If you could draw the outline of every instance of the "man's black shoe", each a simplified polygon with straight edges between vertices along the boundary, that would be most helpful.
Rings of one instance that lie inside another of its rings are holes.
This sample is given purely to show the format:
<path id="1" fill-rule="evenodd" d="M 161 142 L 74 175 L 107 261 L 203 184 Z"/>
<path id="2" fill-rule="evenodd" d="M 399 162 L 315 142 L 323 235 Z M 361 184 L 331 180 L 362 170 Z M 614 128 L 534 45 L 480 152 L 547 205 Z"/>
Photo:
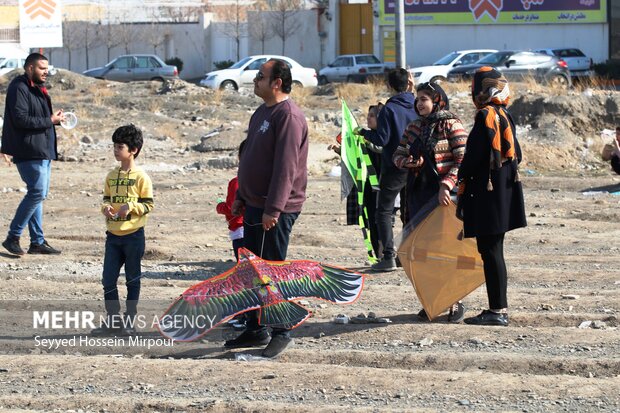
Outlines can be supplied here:
<path id="1" fill-rule="evenodd" d="M 119 328 L 114 328 L 104 325 L 101 326 L 96 328 L 92 330 L 91 330 L 90 334 L 94 336 L 115 336 L 119 335 L 124 332 Z"/>
<path id="2" fill-rule="evenodd" d="M 498 326 L 508 326 L 509 322 L 508 315 L 505 313 L 496 313 L 489 310 L 485 310 L 475 317 L 465 318 L 464 321 L 467 324 L 475 325 Z"/>
<path id="3" fill-rule="evenodd" d="M 24 250 L 21 248 L 19 242 L 20 238 L 18 237 L 14 237 L 9 235 L 6 239 L 2 244 L 3 247 L 12 254 L 21 256 L 25 254 Z"/>
<path id="4" fill-rule="evenodd" d="M 389 272 L 393 271 L 397 269 L 396 262 L 395 258 L 391 257 L 383 257 L 383 259 L 375 264 L 371 265 L 371 270 L 374 272 Z"/>
<path id="5" fill-rule="evenodd" d="M 227 340 L 224 345 L 227 348 L 232 348 L 253 347 L 262 346 L 268 344 L 270 341 L 270 336 L 268 330 L 264 329 L 249 331 L 251 330 L 246 330 L 242 333 L 236 338 L 231 340 Z"/>
<path id="6" fill-rule="evenodd" d="M 28 254 L 61 254 L 61 251 L 54 248 L 50 246 L 47 242 L 48 241 L 45 241 L 41 244 L 37 244 L 31 243 L 28 252 Z"/>
<path id="7" fill-rule="evenodd" d="M 125 336 L 135 336 L 137 335 L 137 331 L 135 327 L 131 326 L 126 326 L 121 329 L 121 334 Z"/>
<path id="8" fill-rule="evenodd" d="M 269 343 L 262 353 L 262 357 L 273 358 L 279 355 L 288 347 L 293 344 L 293 339 L 287 335 L 274 335 Z"/>

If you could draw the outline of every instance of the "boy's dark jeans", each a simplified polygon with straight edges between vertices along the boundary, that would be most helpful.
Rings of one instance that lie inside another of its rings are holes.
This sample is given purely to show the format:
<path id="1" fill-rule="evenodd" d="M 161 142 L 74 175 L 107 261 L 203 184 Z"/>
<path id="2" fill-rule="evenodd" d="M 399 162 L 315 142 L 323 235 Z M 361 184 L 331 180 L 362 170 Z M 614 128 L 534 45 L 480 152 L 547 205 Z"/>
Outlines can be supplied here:
<path id="1" fill-rule="evenodd" d="M 278 219 L 277 225 L 268 231 L 264 231 L 262 225 L 262 216 L 265 210 L 246 205 L 244 217 L 244 246 L 255 254 L 266 260 L 279 261 L 285 261 L 292 228 L 300 212 L 294 213 L 281 213 Z M 247 326 L 247 330 L 252 331 L 256 331 L 266 328 L 258 324 L 258 311 L 251 311 L 246 313 L 248 317 Z M 282 335 L 289 336 L 291 330 L 274 328 L 271 335 Z"/>
<path id="2" fill-rule="evenodd" d="M 407 182 L 407 178 L 408 170 L 402 170 L 395 167 L 382 167 L 381 175 L 379 185 L 378 203 L 376 213 L 376 222 L 379 239 L 383 244 L 384 249 L 383 254 L 384 259 L 396 257 L 396 253 L 393 240 L 392 219 L 392 215 L 396 198 Z"/>
<path id="3" fill-rule="evenodd" d="M 120 313 L 120 305 L 117 284 L 121 267 L 125 264 L 125 272 L 127 292 L 126 310 L 126 314 L 131 317 L 137 315 L 137 304 L 140 294 L 141 260 L 144 254 L 145 248 L 145 241 L 144 228 L 141 228 L 135 232 L 124 236 L 119 236 L 106 232 L 107 236 L 106 240 L 102 282 L 104 290 L 105 307 L 108 315 L 116 315 Z"/>

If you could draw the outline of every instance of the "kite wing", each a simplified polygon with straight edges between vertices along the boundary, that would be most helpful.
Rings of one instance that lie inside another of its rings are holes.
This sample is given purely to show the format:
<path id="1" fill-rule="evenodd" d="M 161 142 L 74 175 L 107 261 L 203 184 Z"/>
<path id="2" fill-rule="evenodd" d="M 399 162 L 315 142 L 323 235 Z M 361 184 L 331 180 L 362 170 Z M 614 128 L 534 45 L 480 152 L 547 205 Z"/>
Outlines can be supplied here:
<path id="1" fill-rule="evenodd" d="M 252 281 L 255 277 L 254 268 L 246 257 L 242 257 L 237 265 L 228 271 L 215 277 L 202 282 L 188 289 L 174 302 L 161 319 L 158 328 L 164 336 L 179 341 L 191 341 L 199 338 L 218 325 L 243 312 L 260 308 L 262 303 L 256 287 Z"/>
<path id="2" fill-rule="evenodd" d="M 456 206 L 452 203 L 448 206 L 438 206 L 436 196 L 410 221 L 405 231 L 411 231 L 404 236 L 398 251 L 398 255 L 422 305 L 431 320 L 484 283 L 484 276 L 482 262 L 475 241 L 471 239 L 458 240 L 458 236 L 462 226 L 455 216 Z"/>

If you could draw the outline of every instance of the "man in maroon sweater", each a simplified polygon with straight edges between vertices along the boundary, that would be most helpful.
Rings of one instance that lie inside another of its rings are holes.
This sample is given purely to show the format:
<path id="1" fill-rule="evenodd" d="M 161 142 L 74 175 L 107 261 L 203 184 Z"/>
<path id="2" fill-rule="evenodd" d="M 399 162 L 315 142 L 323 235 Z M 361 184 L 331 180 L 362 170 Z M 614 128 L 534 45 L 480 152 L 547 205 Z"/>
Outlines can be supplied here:
<path id="1" fill-rule="evenodd" d="M 281 261 L 286 259 L 289 237 L 294 223 L 301 211 L 305 196 L 307 180 L 308 132 L 306 120 L 301 110 L 289 97 L 292 85 L 291 70 L 283 60 L 271 59 L 262 65 L 254 80 L 254 93 L 265 101 L 251 117 L 245 147 L 240 159 L 238 174 L 239 189 L 232 210 L 234 215 L 244 215 L 244 246 L 263 259 Z M 258 310 L 248 313 L 247 329 L 238 337 L 225 343 L 227 348 L 249 347 L 268 344 L 262 354 L 266 357 L 275 357 L 291 344 L 290 329 L 272 328 L 271 340 L 266 327 L 258 324 Z"/>

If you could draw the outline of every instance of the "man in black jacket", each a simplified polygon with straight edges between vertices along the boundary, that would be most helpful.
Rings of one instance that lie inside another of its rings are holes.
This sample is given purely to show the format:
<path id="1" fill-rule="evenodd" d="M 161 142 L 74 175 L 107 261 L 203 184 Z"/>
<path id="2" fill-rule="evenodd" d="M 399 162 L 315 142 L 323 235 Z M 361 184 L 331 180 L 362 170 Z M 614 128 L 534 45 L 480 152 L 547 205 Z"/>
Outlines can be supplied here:
<path id="1" fill-rule="evenodd" d="M 27 193 L 19 205 L 10 226 L 7 238 L 2 244 L 11 254 L 22 256 L 24 252 L 20 246 L 19 239 L 24 229 L 28 226 L 30 238 L 29 254 L 59 254 L 60 251 L 51 247 L 44 238 L 42 225 L 43 211 L 43 202 L 49 190 L 51 167 L 51 160 L 57 160 L 57 140 L 54 126 L 60 123 L 64 118 L 62 111 L 53 112 L 50 98 L 44 85 L 48 74 L 48 59 L 39 53 L 33 53 L 28 56 L 24 65 L 25 74 L 17 77 L 10 83 L 7 91 L 1 149 L 2 154 L 11 155 L 21 177 L 27 187 Z"/>

